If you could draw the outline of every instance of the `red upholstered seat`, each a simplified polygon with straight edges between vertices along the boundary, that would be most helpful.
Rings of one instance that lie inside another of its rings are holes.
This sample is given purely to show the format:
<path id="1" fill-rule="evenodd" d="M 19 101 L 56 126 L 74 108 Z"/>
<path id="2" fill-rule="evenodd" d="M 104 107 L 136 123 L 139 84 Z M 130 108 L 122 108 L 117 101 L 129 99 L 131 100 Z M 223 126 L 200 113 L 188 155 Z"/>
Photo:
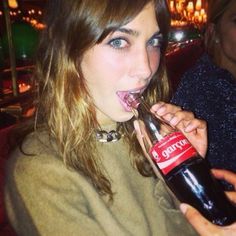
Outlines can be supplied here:
<path id="1" fill-rule="evenodd" d="M 204 50 L 203 44 L 201 40 L 195 40 L 194 42 L 186 44 L 184 47 L 180 47 L 175 50 L 172 51 L 166 55 L 166 62 L 167 72 L 173 89 L 173 93 L 175 92 L 182 76 L 186 71 L 192 67 L 201 56 L 203 54 Z"/>
<path id="2" fill-rule="evenodd" d="M 9 127 L 1 129 L 0 130 L 0 236 L 14 236 L 16 235 L 13 230 L 9 224 L 7 219 L 5 210 L 4 206 L 3 191 L 4 182 L 5 168 L 5 163 L 8 156 L 10 146 L 9 145 L 8 138 L 10 133 L 13 129 L 14 126 L 9 126 Z"/>

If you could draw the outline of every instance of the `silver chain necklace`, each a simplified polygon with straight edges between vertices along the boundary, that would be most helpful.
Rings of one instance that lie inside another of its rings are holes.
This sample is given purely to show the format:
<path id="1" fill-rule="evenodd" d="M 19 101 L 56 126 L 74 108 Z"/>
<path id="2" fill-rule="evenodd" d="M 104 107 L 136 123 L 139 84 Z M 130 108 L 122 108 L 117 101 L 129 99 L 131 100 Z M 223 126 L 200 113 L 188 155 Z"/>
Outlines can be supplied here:
<path id="1" fill-rule="evenodd" d="M 102 142 L 115 142 L 119 140 L 122 136 L 119 132 L 120 131 L 114 130 L 112 130 L 108 132 L 104 130 L 96 130 L 96 137 L 97 141 Z"/>

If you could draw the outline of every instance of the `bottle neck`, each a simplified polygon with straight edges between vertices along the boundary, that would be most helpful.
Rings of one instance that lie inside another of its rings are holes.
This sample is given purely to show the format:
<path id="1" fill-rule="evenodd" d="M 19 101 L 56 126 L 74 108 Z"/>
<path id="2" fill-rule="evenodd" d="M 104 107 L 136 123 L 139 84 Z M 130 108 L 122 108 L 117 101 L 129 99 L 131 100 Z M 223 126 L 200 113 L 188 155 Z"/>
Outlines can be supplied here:
<path id="1" fill-rule="evenodd" d="M 140 102 L 141 104 L 143 100 L 141 94 L 134 93 L 130 93 L 128 94 L 124 97 L 124 101 L 125 101 L 127 105 L 135 109 L 137 109 L 140 104 Z"/>
<path id="2" fill-rule="evenodd" d="M 151 113 L 151 108 L 149 104 L 144 100 L 141 94 L 133 93 L 129 93 L 124 99 L 127 104 L 131 107 L 132 107 L 134 115 L 135 115 L 136 119 L 141 120 L 144 122 L 145 126 L 145 130 L 143 130 L 143 133 L 147 134 L 150 138 L 152 143 L 159 141 L 165 136 L 175 131 L 176 130 L 172 127 L 165 121 L 160 117 L 159 117 L 152 112 Z"/>
<path id="3" fill-rule="evenodd" d="M 139 98 L 139 105 L 137 109 L 138 113 L 138 119 L 142 120 L 145 123 L 146 131 L 148 134 L 148 135 L 152 141 L 152 143 L 154 143 L 161 140 L 164 137 L 169 134 L 174 132 L 175 130 L 174 128 L 160 117 L 159 117 L 152 112 L 149 105 L 141 98 Z"/>

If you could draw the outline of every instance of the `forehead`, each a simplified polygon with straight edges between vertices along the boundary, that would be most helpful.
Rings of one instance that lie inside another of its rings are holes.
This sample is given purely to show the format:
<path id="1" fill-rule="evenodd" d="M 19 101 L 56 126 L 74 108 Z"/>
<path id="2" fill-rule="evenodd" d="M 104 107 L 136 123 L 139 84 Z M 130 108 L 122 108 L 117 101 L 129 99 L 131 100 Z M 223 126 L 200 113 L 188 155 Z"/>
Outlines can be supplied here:
<path id="1" fill-rule="evenodd" d="M 154 4 L 155 3 L 151 2 L 144 6 L 144 7 L 135 18 L 125 25 L 125 27 L 131 27 L 135 29 L 137 28 L 138 29 L 142 28 L 143 29 L 153 31 L 158 31 L 159 29 L 158 23 L 157 21 L 155 9 Z"/>

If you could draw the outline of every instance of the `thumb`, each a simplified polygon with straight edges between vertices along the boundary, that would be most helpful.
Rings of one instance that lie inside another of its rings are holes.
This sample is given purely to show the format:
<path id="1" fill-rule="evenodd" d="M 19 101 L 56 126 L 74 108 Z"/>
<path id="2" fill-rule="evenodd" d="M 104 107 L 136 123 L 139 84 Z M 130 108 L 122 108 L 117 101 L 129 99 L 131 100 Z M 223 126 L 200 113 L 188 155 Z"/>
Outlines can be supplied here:
<path id="1" fill-rule="evenodd" d="M 219 227 L 213 224 L 209 221 L 204 218 L 196 209 L 187 204 L 183 203 L 180 204 L 180 209 L 185 216 L 189 222 L 201 236 L 211 236 L 215 234 L 213 233 L 219 232 Z"/>

